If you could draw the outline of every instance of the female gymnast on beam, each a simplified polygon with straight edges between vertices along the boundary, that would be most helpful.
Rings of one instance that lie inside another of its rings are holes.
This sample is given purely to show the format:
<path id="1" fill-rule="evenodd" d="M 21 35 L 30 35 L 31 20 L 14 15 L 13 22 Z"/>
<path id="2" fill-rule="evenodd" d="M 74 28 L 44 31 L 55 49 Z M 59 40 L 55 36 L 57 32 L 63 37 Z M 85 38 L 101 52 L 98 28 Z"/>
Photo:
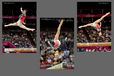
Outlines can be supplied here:
<path id="1" fill-rule="evenodd" d="M 26 19 L 26 15 L 27 11 L 25 8 L 23 11 L 21 7 L 20 9 L 22 14 L 19 16 L 19 20 L 16 22 L 5 25 L 4 24 L 5 27 L 12 26 L 18 26 L 23 29 L 30 31 L 34 31 L 36 29 L 32 29 L 25 26 L 26 23 L 23 21 Z"/>
<path id="2" fill-rule="evenodd" d="M 62 25 L 64 20 L 62 19 L 60 22 L 60 23 L 57 29 L 56 36 L 55 34 L 54 40 L 50 40 L 50 41 L 48 39 L 48 44 L 52 47 L 50 48 L 56 49 L 61 45 L 61 41 L 60 43 L 59 38 L 61 27 Z M 51 41 L 54 42 L 54 46 L 52 46 L 50 42 Z"/>
<path id="3" fill-rule="evenodd" d="M 92 23 L 87 24 L 82 26 L 79 26 L 79 28 L 88 27 L 89 26 L 94 27 L 97 31 L 99 36 L 101 36 L 102 35 L 101 28 L 101 22 L 104 18 L 110 14 L 110 12 L 107 13 L 101 17 L 101 18 L 97 20 Z M 100 24 L 100 25 L 98 24 L 99 22 Z"/>

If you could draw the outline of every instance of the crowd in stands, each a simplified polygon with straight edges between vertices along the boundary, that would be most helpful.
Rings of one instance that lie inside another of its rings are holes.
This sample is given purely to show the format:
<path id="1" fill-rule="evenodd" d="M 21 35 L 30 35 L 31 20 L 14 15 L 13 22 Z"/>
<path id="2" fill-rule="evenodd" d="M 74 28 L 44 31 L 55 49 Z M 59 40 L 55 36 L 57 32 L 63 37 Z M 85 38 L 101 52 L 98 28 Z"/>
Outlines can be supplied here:
<path id="1" fill-rule="evenodd" d="M 71 67 L 70 68 L 74 66 L 73 58 L 74 56 L 73 45 L 74 41 L 74 37 L 73 34 L 74 36 L 73 32 L 68 32 L 70 33 L 66 32 L 61 32 L 59 39 L 61 41 L 61 45 L 60 46 L 57 50 L 53 50 L 49 45 L 47 42 L 49 40 L 53 40 L 54 37 L 56 32 L 40 32 L 40 61 L 41 63 L 39 64 L 44 65 L 48 65 L 46 66 L 50 65 L 48 66 L 52 65 L 56 65 L 62 63 L 62 62 L 67 63 L 67 67 Z M 54 54 L 55 54 L 55 51 L 59 51 L 59 58 L 56 58 Z M 67 37 L 66 41 L 65 38 L 65 37 Z"/>
<path id="2" fill-rule="evenodd" d="M 15 46 L 17 47 L 15 48 L 31 48 L 36 47 L 36 46 L 32 44 L 31 40 L 27 37 L 30 37 L 26 34 L 28 33 L 21 30 L 15 30 L 12 32 L 13 31 L 4 30 L 2 36 L 2 41 L 5 42 L 10 42 Z M 34 32 L 29 32 L 31 36 L 31 37 L 36 44 L 36 33 Z"/>
<path id="3" fill-rule="evenodd" d="M 102 32 L 102 36 L 98 36 L 98 32 L 93 28 L 91 27 L 87 27 L 86 30 L 87 31 L 82 30 L 78 30 L 77 33 L 77 42 L 80 43 L 89 43 L 102 42 L 111 42 L 112 37 L 111 30 L 106 29 L 101 31 Z M 85 32 L 86 32 L 88 33 L 86 34 Z M 88 38 L 87 37 L 89 37 L 89 41 Z"/>

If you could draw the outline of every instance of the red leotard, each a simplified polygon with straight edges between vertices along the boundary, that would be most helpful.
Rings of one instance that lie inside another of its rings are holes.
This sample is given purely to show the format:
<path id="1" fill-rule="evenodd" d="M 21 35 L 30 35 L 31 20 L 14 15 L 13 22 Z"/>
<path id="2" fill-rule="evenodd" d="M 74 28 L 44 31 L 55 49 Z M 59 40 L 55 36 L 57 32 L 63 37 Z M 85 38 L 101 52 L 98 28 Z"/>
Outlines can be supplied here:
<path id="1" fill-rule="evenodd" d="M 59 44 L 61 44 L 59 40 L 56 40 L 55 43 L 54 47 L 57 47 L 61 45 Z"/>
<path id="2" fill-rule="evenodd" d="M 22 16 L 24 17 L 21 17 L 20 21 L 21 19 L 21 23 L 23 23 L 26 17 Z"/>
<path id="3" fill-rule="evenodd" d="M 97 24 L 96 27 L 97 29 L 101 29 L 100 25 Z"/>

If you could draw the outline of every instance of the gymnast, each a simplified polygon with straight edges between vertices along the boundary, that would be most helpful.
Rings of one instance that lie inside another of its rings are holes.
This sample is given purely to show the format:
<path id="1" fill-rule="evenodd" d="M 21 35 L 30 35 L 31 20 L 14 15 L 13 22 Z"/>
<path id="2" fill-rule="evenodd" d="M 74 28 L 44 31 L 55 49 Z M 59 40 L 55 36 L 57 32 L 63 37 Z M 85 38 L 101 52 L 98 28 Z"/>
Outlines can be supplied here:
<path id="1" fill-rule="evenodd" d="M 99 36 L 102 36 L 101 27 L 101 22 L 104 18 L 110 14 L 110 12 L 107 13 L 101 17 L 101 18 L 97 20 L 92 23 L 87 24 L 82 26 L 79 26 L 79 28 L 88 27 L 89 26 L 94 27 L 97 31 Z M 100 26 L 99 24 L 100 22 Z"/>
<path id="2" fill-rule="evenodd" d="M 51 49 L 57 49 L 61 44 L 60 40 L 59 39 L 61 27 L 63 23 L 64 20 L 62 19 L 60 22 L 59 27 L 58 25 L 56 36 L 55 34 L 54 40 L 49 40 L 51 41 L 48 40 L 48 44 L 53 48 Z M 52 41 L 50 42 L 54 42 L 54 46 L 51 46 L 53 45 L 49 42 Z"/>
<path id="3" fill-rule="evenodd" d="M 25 8 L 23 11 L 21 7 L 20 9 L 22 14 L 19 16 L 19 20 L 16 22 L 5 25 L 4 24 L 5 27 L 12 26 L 18 26 L 23 29 L 30 31 L 34 31 L 36 29 L 32 29 L 25 26 L 26 23 L 23 21 L 26 19 L 26 15 L 27 11 Z"/>

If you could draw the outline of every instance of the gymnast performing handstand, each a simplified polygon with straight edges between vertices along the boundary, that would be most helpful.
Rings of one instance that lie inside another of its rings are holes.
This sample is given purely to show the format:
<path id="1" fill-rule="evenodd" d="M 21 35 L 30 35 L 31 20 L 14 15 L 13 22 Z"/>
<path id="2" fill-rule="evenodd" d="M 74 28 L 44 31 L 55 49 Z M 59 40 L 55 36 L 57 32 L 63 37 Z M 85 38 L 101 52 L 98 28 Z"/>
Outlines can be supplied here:
<path id="1" fill-rule="evenodd" d="M 32 29 L 25 26 L 26 23 L 23 21 L 26 19 L 26 15 L 27 11 L 25 8 L 23 11 L 21 7 L 20 9 L 22 14 L 19 16 L 19 20 L 16 22 L 5 25 L 4 24 L 5 27 L 12 26 L 18 26 L 23 29 L 30 31 L 34 31 L 36 29 Z"/>
<path id="2" fill-rule="evenodd" d="M 79 26 L 79 28 L 88 27 L 89 26 L 94 27 L 97 31 L 99 36 L 103 35 L 102 34 L 101 29 L 101 22 L 104 18 L 110 14 L 110 12 L 107 13 L 101 17 L 101 18 L 97 20 L 92 23 L 87 24 L 82 26 Z M 99 24 L 100 22 L 100 26 Z"/>

